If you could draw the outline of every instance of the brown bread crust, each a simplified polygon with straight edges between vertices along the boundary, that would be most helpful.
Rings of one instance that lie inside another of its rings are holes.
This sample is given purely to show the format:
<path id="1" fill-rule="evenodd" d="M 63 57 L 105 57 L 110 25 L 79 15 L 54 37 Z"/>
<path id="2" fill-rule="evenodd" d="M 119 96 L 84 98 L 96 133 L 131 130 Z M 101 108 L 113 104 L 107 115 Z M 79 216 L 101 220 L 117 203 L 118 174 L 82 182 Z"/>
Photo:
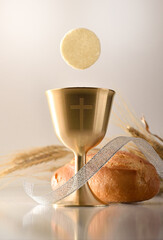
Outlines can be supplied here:
<path id="1" fill-rule="evenodd" d="M 134 154 L 123 151 L 119 151 L 109 160 L 107 164 L 98 171 L 88 182 L 93 193 L 102 201 L 106 203 L 113 202 L 134 202 L 147 200 L 155 196 L 159 192 L 160 182 L 159 177 L 154 166 L 147 161 L 139 157 Z M 74 174 L 74 158 L 70 163 L 62 167 L 55 172 L 52 178 L 51 183 L 53 190 L 54 190 L 63 184 L 71 178 Z M 93 156 L 93 154 L 86 157 L 88 162 Z"/>

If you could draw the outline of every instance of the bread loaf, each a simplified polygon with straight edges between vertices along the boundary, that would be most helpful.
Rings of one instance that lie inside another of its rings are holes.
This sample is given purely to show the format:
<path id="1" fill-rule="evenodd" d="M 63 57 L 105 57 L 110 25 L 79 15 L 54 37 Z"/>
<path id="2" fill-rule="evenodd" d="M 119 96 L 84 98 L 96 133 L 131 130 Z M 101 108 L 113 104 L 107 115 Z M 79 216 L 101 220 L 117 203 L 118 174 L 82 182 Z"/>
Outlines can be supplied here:
<path id="1" fill-rule="evenodd" d="M 108 162 L 108 163 L 103 166 L 88 182 L 91 189 L 96 196 L 98 198 L 105 203 L 114 202 L 132 202 L 143 201 L 151 198 L 155 196 L 159 191 L 160 182 L 159 177 L 154 166 L 147 161 L 139 157 L 134 154 L 123 151 L 118 151 Z M 71 178 L 74 174 L 74 167 L 75 163 L 73 159 L 70 163 L 62 167 L 55 172 L 52 178 L 51 183 L 53 190 L 54 190 L 63 184 Z M 92 155 L 87 155 L 87 162 L 94 156 Z"/>

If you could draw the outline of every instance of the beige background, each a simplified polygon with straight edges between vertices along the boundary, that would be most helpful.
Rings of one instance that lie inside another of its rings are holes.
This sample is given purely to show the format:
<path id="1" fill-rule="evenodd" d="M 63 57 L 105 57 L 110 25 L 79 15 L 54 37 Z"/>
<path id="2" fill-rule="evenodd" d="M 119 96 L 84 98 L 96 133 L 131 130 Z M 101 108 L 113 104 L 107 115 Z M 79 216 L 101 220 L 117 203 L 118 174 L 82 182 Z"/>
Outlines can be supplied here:
<path id="1" fill-rule="evenodd" d="M 101 0 L 23 0 L 0 0 L 0 154 L 2 154 L 20 149 L 57 143 L 59 143 L 54 133 L 44 92 L 48 89 L 69 86 L 95 86 L 109 88 L 119 91 L 140 117 L 143 113 L 148 120 L 152 131 L 163 136 L 162 122 L 163 122 L 163 100 L 162 96 L 163 84 L 163 0 Z M 68 66 L 61 58 L 59 49 L 60 41 L 64 34 L 71 29 L 79 27 L 85 27 L 94 31 L 100 39 L 102 50 L 100 58 L 93 66 L 86 70 L 75 70 Z M 111 124 L 109 128 L 111 134 L 115 134 L 114 129 Z"/>

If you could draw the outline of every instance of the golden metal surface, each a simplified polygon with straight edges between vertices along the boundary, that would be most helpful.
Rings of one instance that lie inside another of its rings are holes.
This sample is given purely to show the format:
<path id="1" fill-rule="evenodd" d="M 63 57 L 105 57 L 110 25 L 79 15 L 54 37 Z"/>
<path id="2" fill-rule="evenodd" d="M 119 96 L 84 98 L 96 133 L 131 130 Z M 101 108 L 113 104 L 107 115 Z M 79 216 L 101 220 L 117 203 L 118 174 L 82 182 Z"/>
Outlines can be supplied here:
<path id="1" fill-rule="evenodd" d="M 75 174 L 85 165 L 85 157 L 87 152 L 92 148 L 99 144 L 104 137 L 107 129 L 108 121 L 113 97 L 115 92 L 112 90 L 100 88 L 90 88 L 78 87 L 74 88 L 70 88 L 56 89 L 48 90 L 46 93 L 52 119 L 56 134 L 61 142 L 75 153 Z M 57 203 L 57 205 L 68 206 L 99 206 L 104 204 L 95 197 L 89 187 L 88 183 L 87 183 L 74 193 L 60 202 Z"/>

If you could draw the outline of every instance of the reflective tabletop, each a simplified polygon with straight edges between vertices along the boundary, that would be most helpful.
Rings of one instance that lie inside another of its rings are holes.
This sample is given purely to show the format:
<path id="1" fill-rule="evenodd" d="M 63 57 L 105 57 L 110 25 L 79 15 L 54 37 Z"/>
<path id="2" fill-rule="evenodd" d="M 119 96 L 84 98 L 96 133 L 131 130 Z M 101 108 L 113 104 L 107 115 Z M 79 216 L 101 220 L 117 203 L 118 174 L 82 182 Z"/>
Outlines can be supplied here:
<path id="1" fill-rule="evenodd" d="M 103 240 L 107 239 L 112 240 L 163 240 L 163 196 L 158 196 L 148 201 L 132 204 L 111 204 L 106 207 L 73 207 L 75 208 L 68 207 L 56 208 L 52 206 L 48 206 L 38 205 L 25 194 L 22 187 L 14 186 L 16 187 L 9 187 L 0 191 L 0 240 L 49 240 L 53 239 L 58 240 L 76 240 L 81 239 L 83 240 L 88 239 L 93 240 L 98 239 Z"/>

